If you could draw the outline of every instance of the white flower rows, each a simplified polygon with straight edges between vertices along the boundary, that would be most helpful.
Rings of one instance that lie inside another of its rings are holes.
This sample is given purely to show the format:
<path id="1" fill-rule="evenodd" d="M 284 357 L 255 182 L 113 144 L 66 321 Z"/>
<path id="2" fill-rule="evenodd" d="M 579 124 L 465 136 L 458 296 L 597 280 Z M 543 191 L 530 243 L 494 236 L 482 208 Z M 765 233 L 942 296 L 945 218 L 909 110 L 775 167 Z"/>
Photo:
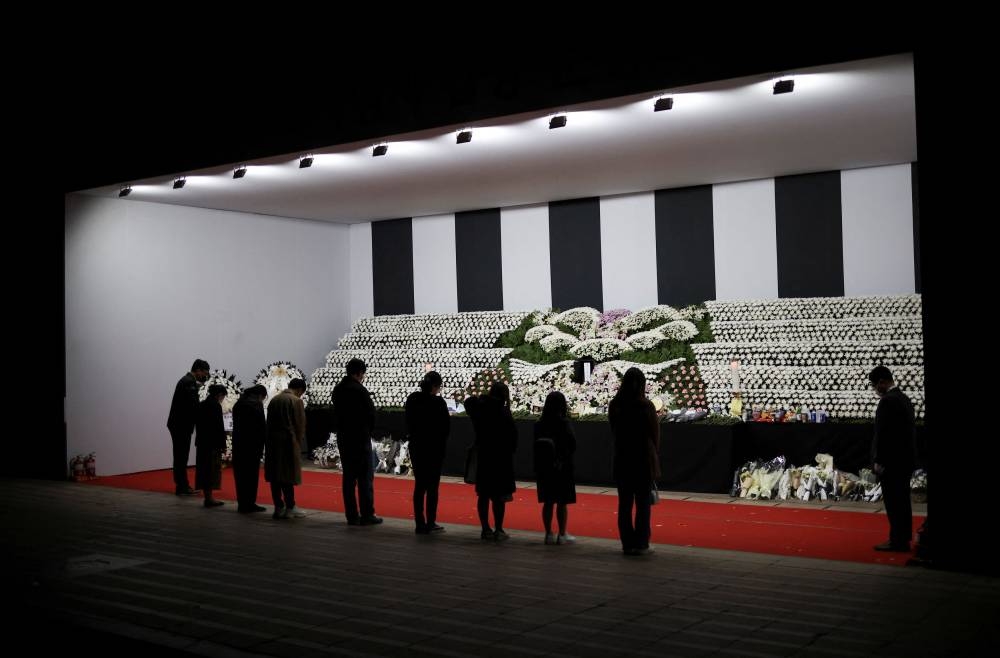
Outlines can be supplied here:
<path id="1" fill-rule="evenodd" d="M 811 390 L 867 390 L 870 366 L 812 366 L 808 367 L 772 366 L 740 366 L 738 373 L 741 388 L 752 389 L 773 388 Z M 892 364 L 886 364 L 892 371 L 897 384 L 905 391 L 923 390 L 924 382 L 924 372 L 921 366 L 896 366 Z M 727 365 L 714 365 L 701 368 L 700 372 L 707 386 L 714 388 L 732 388 L 732 369 Z"/>
<path id="2" fill-rule="evenodd" d="M 894 316 L 919 316 L 921 312 L 921 295 L 905 295 L 901 296 L 838 297 L 798 298 L 728 301 L 707 301 L 706 306 L 714 321 L 750 321 Z"/>
<path id="3" fill-rule="evenodd" d="M 612 364 L 624 362 L 607 362 L 596 366 L 590 382 L 582 384 L 572 382 L 573 362 L 568 361 L 542 366 L 513 359 L 511 363 L 512 385 L 512 410 L 540 413 L 546 397 L 552 391 L 560 391 L 566 398 L 569 411 L 578 414 L 607 413 L 608 405 L 620 386 L 621 372 Z M 662 383 L 650 377 L 647 381 L 647 395 L 659 397 L 668 404 L 671 396 L 661 392 Z"/>
<path id="4" fill-rule="evenodd" d="M 422 349 L 418 350 L 400 349 L 382 349 L 375 351 L 351 350 L 339 350 L 331 352 L 327 355 L 326 366 L 343 373 L 347 362 L 352 358 L 361 358 L 368 367 L 392 367 L 421 366 L 430 362 L 435 369 L 442 368 L 487 368 L 496 366 L 502 358 L 510 352 L 510 348 L 492 348 L 488 349 Z"/>
<path id="5" fill-rule="evenodd" d="M 799 389 L 744 389 L 741 393 L 744 406 L 761 409 L 775 409 L 805 406 L 809 409 L 821 409 L 827 411 L 832 418 L 873 418 L 878 401 L 872 391 L 806 391 Z M 724 409 L 728 408 L 731 397 L 730 387 L 724 388 L 707 388 L 706 393 L 710 406 L 718 405 Z M 924 417 L 924 399 L 923 392 L 905 391 L 912 402 L 918 419 Z"/>
<path id="6" fill-rule="evenodd" d="M 441 348 L 449 349 L 462 348 L 480 349 L 493 347 L 499 335 L 497 331 L 492 330 L 482 331 L 463 331 L 445 330 L 436 332 L 421 331 L 417 332 L 373 333 L 351 333 L 344 336 L 339 342 L 338 347 L 342 350 L 366 350 L 387 348 L 406 349 Z"/>
<path id="7" fill-rule="evenodd" d="M 774 320 L 758 321 L 712 322 L 712 332 L 717 342 L 734 342 L 761 341 L 765 342 L 834 341 L 850 340 L 872 342 L 881 341 L 922 340 L 921 318 L 917 316 L 898 316 L 892 317 L 811 319 L 807 320 Z"/>
<path id="8" fill-rule="evenodd" d="M 577 357 L 582 357 L 589 356 L 599 362 L 611 359 L 630 349 L 629 344 L 622 340 L 607 338 L 595 338 L 581 341 L 571 347 L 569 352 Z"/>
<path id="9" fill-rule="evenodd" d="M 624 360 L 615 360 L 609 361 L 600 365 L 613 369 L 622 376 L 630 367 L 635 367 L 642 371 L 648 382 L 656 378 L 659 373 L 668 368 L 684 362 L 686 360 L 683 357 L 653 364 L 637 363 Z"/>
<path id="10" fill-rule="evenodd" d="M 888 342 L 843 341 L 831 342 L 818 341 L 786 342 L 749 342 L 692 344 L 700 368 L 704 369 L 713 365 L 727 365 L 735 359 L 743 365 L 785 366 L 854 365 L 867 365 L 871 367 L 881 364 L 894 364 L 898 366 L 923 366 L 923 342 L 914 340 Z"/>
<path id="11" fill-rule="evenodd" d="M 552 364 L 535 364 L 519 359 L 511 359 L 509 363 L 510 368 L 511 382 L 516 385 L 521 385 L 539 380 L 551 371 L 572 366 L 574 361 L 570 360 L 557 362 Z"/>
<path id="12" fill-rule="evenodd" d="M 496 336 L 517 326 L 529 313 L 521 311 L 484 311 L 448 314 L 398 315 L 363 318 L 355 322 L 353 333 L 382 333 L 428 331 L 496 331 Z"/>

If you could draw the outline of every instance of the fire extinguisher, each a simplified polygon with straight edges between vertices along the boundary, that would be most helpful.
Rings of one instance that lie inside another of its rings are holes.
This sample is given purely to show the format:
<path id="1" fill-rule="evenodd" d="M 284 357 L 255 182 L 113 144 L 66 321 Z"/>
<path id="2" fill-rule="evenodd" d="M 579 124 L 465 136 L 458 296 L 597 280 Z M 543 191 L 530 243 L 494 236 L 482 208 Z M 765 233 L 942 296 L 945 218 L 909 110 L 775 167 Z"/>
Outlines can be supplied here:
<path id="1" fill-rule="evenodd" d="M 90 453 L 86 458 L 84 465 L 86 477 L 89 479 L 96 479 L 96 453 Z"/>
<path id="2" fill-rule="evenodd" d="M 78 455 L 72 459 L 70 463 L 72 474 L 72 478 L 77 481 L 80 481 L 84 479 L 85 469 L 83 457 Z"/>

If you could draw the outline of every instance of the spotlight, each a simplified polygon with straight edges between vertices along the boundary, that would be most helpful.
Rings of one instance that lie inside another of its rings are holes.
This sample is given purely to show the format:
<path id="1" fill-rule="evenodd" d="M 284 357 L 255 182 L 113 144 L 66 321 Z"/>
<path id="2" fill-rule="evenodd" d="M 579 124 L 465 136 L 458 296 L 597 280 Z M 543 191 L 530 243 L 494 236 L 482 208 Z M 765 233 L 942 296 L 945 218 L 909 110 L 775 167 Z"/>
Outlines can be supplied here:
<path id="1" fill-rule="evenodd" d="M 549 128 L 551 129 L 564 127 L 567 122 L 567 117 L 564 115 L 558 115 L 551 118 L 549 124 Z"/>
<path id="2" fill-rule="evenodd" d="M 132 190 L 131 186 L 125 186 L 120 189 L 120 191 L 118 195 L 120 197 L 125 197 L 129 195 L 132 191 Z"/>
<path id="3" fill-rule="evenodd" d="M 314 159 L 312 155 L 308 155 L 301 158 L 299 162 L 299 168 L 307 168 L 312 166 Z"/>
<path id="4" fill-rule="evenodd" d="M 373 149 L 373 157 L 382 156 L 387 153 L 388 145 L 386 144 L 378 144 Z"/>
<path id="5" fill-rule="evenodd" d="M 661 97 L 655 101 L 654 108 L 654 112 L 663 111 L 672 109 L 673 105 L 673 97 Z"/>
<path id="6" fill-rule="evenodd" d="M 186 177 L 179 177 L 174 180 L 173 185 L 173 189 L 180 189 L 184 187 L 186 183 Z"/>
<path id="7" fill-rule="evenodd" d="M 794 89 L 794 79 L 788 79 L 786 80 L 780 80 L 774 84 L 773 90 L 773 94 L 776 95 L 786 93 L 791 93 Z"/>
<path id="8" fill-rule="evenodd" d="M 247 172 L 246 166 L 240 166 L 234 169 L 233 176 L 234 179 L 238 179 L 244 177 Z"/>
<path id="9" fill-rule="evenodd" d="M 457 134 L 456 139 L 456 143 L 461 144 L 470 142 L 472 138 L 472 130 L 463 130 Z"/>

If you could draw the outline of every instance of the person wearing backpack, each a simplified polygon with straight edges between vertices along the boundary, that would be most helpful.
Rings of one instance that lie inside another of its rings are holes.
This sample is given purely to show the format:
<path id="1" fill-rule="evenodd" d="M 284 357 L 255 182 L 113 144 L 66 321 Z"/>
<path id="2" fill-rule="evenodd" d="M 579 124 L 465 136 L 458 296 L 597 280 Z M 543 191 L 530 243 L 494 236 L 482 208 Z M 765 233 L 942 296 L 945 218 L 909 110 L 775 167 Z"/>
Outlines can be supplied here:
<path id="1" fill-rule="evenodd" d="M 546 398 L 541 418 L 534 424 L 534 463 L 536 475 L 538 503 L 542 503 L 542 518 L 545 529 L 545 544 L 573 544 L 576 537 L 567 534 L 568 505 L 577 502 L 573 470 L 573 457 L 576 447 L 576 441 L 567 418 L 567 403 L 563 393 L 553 390 Z M 558 536 L 551 533 L 553 506 L 555 506 L 558 529 Z"/>

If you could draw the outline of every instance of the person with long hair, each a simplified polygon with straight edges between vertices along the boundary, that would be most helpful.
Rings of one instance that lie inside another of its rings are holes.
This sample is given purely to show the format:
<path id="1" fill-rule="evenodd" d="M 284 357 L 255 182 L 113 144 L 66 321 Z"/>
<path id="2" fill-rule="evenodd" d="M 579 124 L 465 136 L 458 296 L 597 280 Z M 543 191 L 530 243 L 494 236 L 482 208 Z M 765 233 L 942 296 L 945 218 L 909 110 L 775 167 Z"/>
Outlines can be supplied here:
<path id="1" fill-rule="evenodd" d="M 654 406 L 646 397 L 644 375 L 638 368 L 632 367 L 626 371 L 618 391 L 609 406 L 609 420 L 614 437 L 614 475 L 619 495 L 618 522 L 623 551 L 625 555 L 640 555 L 653 552 L 649 546 L 650 532 L 651 492 L 660 473 L 658 452 L 659 446 L 659 425 Z"/>
<path id="2" fill-rule="evenodd" d="M 573 544 L 576 538 L 567 533 L 568 505 L 577 502 L 573 469 L 573 457 L 576 447 L 576 440 L 567 418 L 567 403 L 564 395 L 558 391 L 552 391 L 547 395 L 541 417 L 534 425 L 535 453 L 534 451 L 538 502 L 542 504 L 542 518 L 545 529 L 545 544 Z M 555 507 L 559 535 L 553 535 L 552 530 L 553 507 Z"/>
<path id="3" fill-rule="evenodd" d="M 475 448 L 477 452 L 477 461 L 475 485 L 477 496 L 477 511 L 482 525 L 481 540 L 503 541 L 509 538 L 503 527 L 506 501 L 511 500 L 516 489 L 513 466 L 513 456 L 517 447 L 517 431 L 510 409 L 510 395 L 508 387 L 503 382 L 494 382 L 486 396 L 468 398 L 465 403 L 468 414 L 472 420 L 475 434 Z M 491 528 L 489 522 L 489 509 L 492 503 L 495 529 Z"/>
<path id="4" fill-rule="evenodd" d="M 445 400 L 439 395 L 443 381 L 439 373 L 433 370 L 426 373 L 419 386 L 420 390 L 409 394 L 405 404 L 405 415 L 410 455 L 414 473 L 414 488 L 413 499 L 416 534 L 426 534 L 444 532 L 444 528 L 436 523 L 439 487 L 447 440 L 450 430 L 450 417 Z"/>

